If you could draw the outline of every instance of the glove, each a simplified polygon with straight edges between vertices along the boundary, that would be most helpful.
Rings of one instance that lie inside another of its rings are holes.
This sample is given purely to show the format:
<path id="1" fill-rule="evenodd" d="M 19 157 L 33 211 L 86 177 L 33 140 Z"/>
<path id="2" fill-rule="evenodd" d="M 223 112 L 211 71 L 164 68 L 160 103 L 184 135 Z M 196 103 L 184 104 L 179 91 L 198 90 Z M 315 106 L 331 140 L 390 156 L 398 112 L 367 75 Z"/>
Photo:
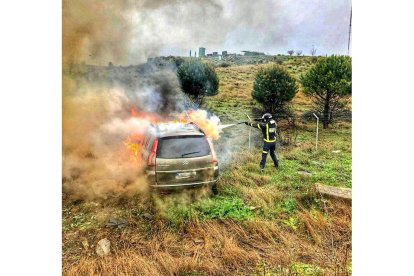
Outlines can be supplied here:
<path id="1" fill-rule="evenodd" d="M 245 121 L 247 122 L 243 122 L 247 125 L 249 125 L 249 122 Z"/>

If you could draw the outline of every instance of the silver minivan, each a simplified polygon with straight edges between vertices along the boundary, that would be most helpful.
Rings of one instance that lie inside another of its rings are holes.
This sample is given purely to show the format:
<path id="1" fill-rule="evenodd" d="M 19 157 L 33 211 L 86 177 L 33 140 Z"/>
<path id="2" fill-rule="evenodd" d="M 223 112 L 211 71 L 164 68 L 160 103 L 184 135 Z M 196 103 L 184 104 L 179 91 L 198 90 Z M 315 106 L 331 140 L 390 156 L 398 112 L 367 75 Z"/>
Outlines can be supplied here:
<path id="1" fill-rule="evenodd" d="M 171 190 L 181 188 L 208 186 L 212 189 L 213 193 L 217 193 L 216 183 L 219 175 L 219 166 L 212 142 L 196 124 L 192 123 L 185 124 L 179 123 L 170 123 L 166 124 L 160 124 L 153 126 L 143 140 L 141 153 L 143 158 L 146 162 L 146 175 L 151 187 L 163 190 Z"/>

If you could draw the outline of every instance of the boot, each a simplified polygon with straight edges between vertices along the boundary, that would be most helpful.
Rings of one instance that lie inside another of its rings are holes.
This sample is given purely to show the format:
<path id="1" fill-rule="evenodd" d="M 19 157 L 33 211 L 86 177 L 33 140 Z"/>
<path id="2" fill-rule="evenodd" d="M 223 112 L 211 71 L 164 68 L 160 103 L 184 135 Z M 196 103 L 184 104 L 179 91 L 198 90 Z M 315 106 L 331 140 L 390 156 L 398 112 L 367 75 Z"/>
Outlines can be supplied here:
<path id="1" fill-rule="evenodd" d="M 264 165 L 260 165 L 260 169 L 262 173 L 264 170 Z"/>
<path id="2" fill-rule="evenodd" d="M 279 168 L 279 164 L 278 161 L 274 163 L 275 167 L 275 168 Z"/>

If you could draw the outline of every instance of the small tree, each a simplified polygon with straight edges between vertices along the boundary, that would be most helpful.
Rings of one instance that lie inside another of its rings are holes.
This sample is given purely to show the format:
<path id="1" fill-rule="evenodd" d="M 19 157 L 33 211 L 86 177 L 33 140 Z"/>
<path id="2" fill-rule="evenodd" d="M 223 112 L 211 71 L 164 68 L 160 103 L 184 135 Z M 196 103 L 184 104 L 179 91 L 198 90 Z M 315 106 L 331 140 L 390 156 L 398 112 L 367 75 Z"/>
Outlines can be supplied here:
<path id="1" fill-rule="evenodd" d="M 283 68 L 277 65 L 271 65 L 268 67 L 260 68 L 255 77 L 252 94 L 253 99 L 261 103 L 265 112 L 269 112 L 272 114 L 278 114 L 287 112 L 286 106 L 294 97 L 297 92 L 298 87 L 295 79 Z"/>
<path id="2" fill-rule="evenodd" d="M 297 50 L 299 51 L 296 51 L 297 56 L 301 56 L 302 54 L 302 50 Z"/>
<path id="3" fill-rule="evenodd" d="M 212 66 L 202 62 L 196 59 L 192 59 L 183 63 L 178 67 L 177 73 L 183 92 L 188 95 L 190 99 L 197 103 L 198 105 L 202 105 L 204 101 L 204 96 L 210 96 L 217 95 L 218 91 L 219 84 L 219 80 L 214 68 Z"/>
<path id="4" fill-rule="evenodd" d="M 336 56 L 334 55 L 326 58 L 322 58 L 306 73 L 299 78 L 304 88 L 305 95 L 312 97 L 323 114 L 323 127 L 327 128 L 333 117 L 333 112 L 339 107 L 343 106 L 343 102 L 341 100 L 352 94 L 352 69 L 351 58 L 348 56 Z"/>
<path id="5" fill-rule="evenodd" d="M 313 57 L 316 53 L 317 50 L 313 45 L 310 51 L 310 52 Z"/>
<path id="6" fill-rule="evenodd" d="M 294 50 L 288 50 L 287 52 L 291 57 L 294 53 Z"/>

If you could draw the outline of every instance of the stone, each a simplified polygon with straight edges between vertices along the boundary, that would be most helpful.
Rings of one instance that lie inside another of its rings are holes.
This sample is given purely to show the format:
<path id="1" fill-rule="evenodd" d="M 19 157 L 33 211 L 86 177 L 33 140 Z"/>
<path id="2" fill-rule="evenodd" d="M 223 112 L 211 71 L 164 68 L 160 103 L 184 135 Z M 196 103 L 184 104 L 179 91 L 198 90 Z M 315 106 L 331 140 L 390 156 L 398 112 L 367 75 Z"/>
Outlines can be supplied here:
<path id="1" fill-rule="evenodd" d="M 330 196 L 344 199 L 351 200 L 352 200 L 352 189 L 348 188 L 339 187 L 335 187 L 321 184 L 320 183 L 316 183 L 316 188 L 319 193 Z"/>
<path id="2" fill-rule="evenodd" d="M 298 171 L 298 174 L 309 177 L 313 175 L 312 174 L 308 172 L 304 171 Z"/>
<path id="3" fill-rule="evenodd" d="M 108 239 L 104 238 L 105 239 L 102 239 L 97 243 L 96 252 L 99 256 L 105 256 L 109 254 L 110 254 L 110 241 Z"/>

